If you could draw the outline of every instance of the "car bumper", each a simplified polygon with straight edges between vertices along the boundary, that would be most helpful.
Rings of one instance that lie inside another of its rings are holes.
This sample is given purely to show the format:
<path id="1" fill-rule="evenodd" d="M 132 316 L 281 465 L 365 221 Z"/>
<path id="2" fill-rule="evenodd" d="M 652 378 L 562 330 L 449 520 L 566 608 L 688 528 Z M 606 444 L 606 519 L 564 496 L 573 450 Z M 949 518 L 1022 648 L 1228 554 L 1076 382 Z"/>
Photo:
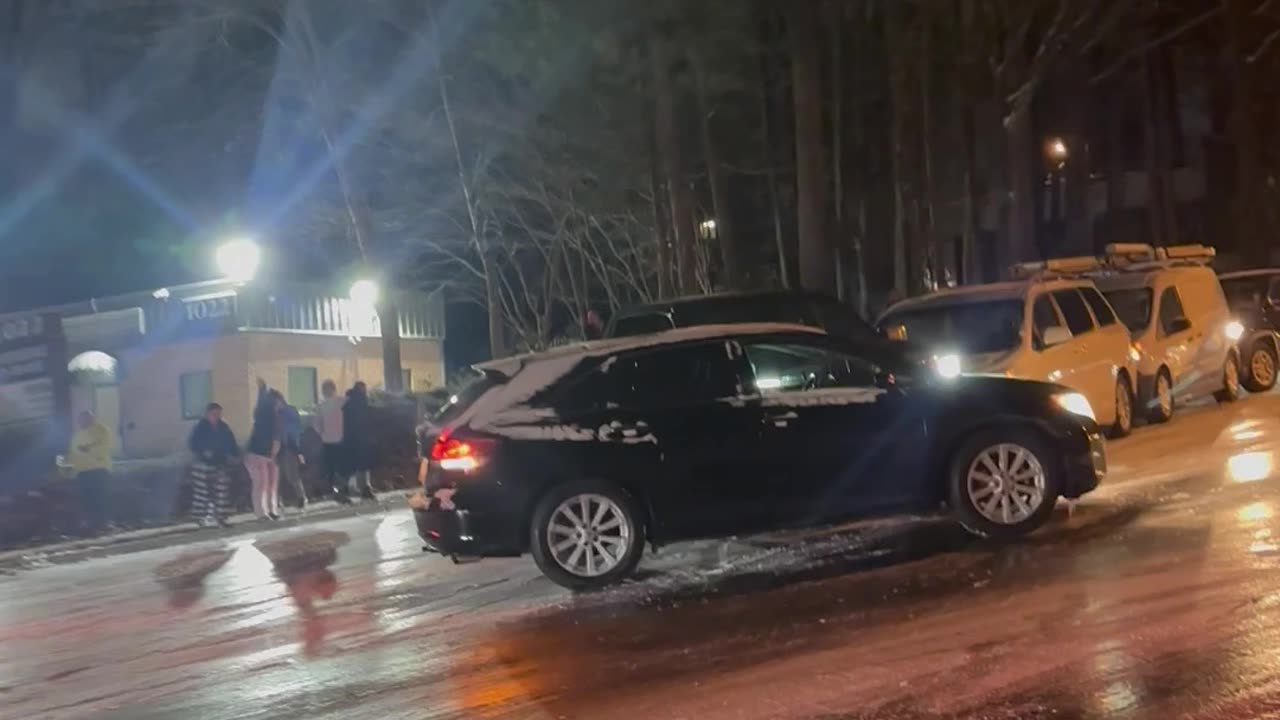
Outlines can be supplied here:
<path id="1" fill-rule="evenodd" d="M 1071 453 L 1067 456 L 1065 464 L 1065 477 L 1063 496 L 1072 499 L 1077 498 L 1097 488 L 1107 472 L 1107 460 L 1104 440 L 1098 431 L 1087 432 L 1087 448 L 1082 452 Z"/>
<path id="2" fill-rule="evenodd" d="M 517 518 L 501 513 L 476 511 L 453 506 L 447 491 L 423 495 L 421 502 L 411 504 L 418 533 L 424 544 L 423 550 L 453 557 L 485 557 L 514 556 L 522 553 L 518 541 L 522 529 Z"/>

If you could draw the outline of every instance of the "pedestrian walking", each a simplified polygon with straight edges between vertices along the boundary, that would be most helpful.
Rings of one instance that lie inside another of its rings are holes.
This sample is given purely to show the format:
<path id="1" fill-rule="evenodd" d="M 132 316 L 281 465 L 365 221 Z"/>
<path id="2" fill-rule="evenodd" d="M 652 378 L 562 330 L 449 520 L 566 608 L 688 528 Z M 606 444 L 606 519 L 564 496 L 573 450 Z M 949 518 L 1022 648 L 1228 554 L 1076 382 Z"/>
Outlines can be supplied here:
<path id="1" fill-rule="evenodd" d="M 365 499 L 375 499 L 370 485 L 373 462 L 370 411 L 366 384 L 358 381 L 347 394 L 343 410 L 343 444 L 342 455 L 346 465 L 346 471 L 355 490 Z"/>
<path id="2" fill-rule="evenodd" d="M 343 410 L 347 398 L 337 395 L 337 386 L 333 380 L 329 379 L 323 382 L 321 390 L 322 398 L 315 421 L 315 428 L 322 440 L 324 470 L 326 481 L 332 489 L 335 497 L 340 503 L 349 503 L 348 490 L 348 475 L 345 461 L 342 455 L 344 435 Z"/>
<path id="3" fill-rule="evenodd" d="M 78 416 L 78 428 L 72 437 L 66 457 L 73 471 L 86 528 L 89 534 L 99 534 L 108 527 L 111 516 L 109 489 L 112 465 L 113 435 L 108 428 L 98 421 L 93 412 L 85 411 Z"/>
<path id="4" fill-rule="evenodd" d="M 275 459 L 279 453 L 282 445 L 279 415 L 284 402 L 283 397 L 278 391 L 268 389 L 265 382 L 259 378 L 257 403 L 254 411 L 253 424 L 246 450 L 244 463 L 252 482 L 251 492 L 254 511 L 258 518 L 275 520 L 279 518 L 278 467 Z"/>
<path id="5" fill-rule="evenodd" d="M 281 448 L 277 460 L 281 483 L 292 490 L 296 498 L 299 509 L 306 509 L 308 500 L 302 476 L 301 469 L 305 462 L 301 448 L 302 424 L 298 409 L 284 401 L 279 411 L 279 420 L 281 431 Z"/>
<path id="6" fill-rule="evenodd" d="M 188 444 L 193 456 L 191 471 L 192 487 L 192 518 L 202 527 L 229 526 L 228 519 L 232 512 L 228 469 L 231 463 L 239 458 L 240 452 L 234 433 L 222 418 L 223 407 L 216 403 L 210 403 L 203 418 L 193 428 Z"/>

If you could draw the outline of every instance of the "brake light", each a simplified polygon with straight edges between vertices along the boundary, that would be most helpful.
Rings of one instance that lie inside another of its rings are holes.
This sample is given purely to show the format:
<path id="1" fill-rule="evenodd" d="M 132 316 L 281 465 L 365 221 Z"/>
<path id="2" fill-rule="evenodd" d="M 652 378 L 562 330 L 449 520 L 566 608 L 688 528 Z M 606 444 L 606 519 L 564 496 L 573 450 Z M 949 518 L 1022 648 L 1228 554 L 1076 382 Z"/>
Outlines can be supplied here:
<path id="1" fill-rule="evenodd" d="M 484 462 L 486 454 L 492 448 L 492 441 L 472 438 L 464 439 L 452 437 L 447 431 L 440 434 L 431 448 L 430 459 L 443 470 L 469 472 L 477 468 Z"/>

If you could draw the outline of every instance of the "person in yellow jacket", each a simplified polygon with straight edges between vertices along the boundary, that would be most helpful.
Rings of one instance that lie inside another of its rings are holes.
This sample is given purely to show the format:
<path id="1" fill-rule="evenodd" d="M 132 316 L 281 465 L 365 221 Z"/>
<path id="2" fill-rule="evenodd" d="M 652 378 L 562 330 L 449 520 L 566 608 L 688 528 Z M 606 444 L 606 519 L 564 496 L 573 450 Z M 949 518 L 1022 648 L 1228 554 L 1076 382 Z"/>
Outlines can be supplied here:
<path id="1" fill-rule="evenodd" d="M 113 437 L 111 431 L 96 419 L 92 412 L 84 411 L 78 417 L 78 430 L 73 434 L 66 458 L 73 471 L 89 532 L 96 533 L 105 529 L 110 515 L 108 504 L 108 494 L 112 461 Z"/>

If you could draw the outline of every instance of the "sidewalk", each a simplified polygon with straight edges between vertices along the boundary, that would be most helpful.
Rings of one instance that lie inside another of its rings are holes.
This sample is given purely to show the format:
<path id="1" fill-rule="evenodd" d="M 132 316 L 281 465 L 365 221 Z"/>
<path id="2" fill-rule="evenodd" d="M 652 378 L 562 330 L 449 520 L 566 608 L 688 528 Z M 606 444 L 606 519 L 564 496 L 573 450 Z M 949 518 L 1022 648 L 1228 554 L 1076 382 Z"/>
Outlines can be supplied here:
<path id="1" fill-rule="evenodd" d="M 313 501 L 304 512 L 288 507 L 281 519 L 270 523 L 259 520 L 251 513 L 238 514 L 230 518 L 231 528 L 200 529 L 192 522 L 183 522 L 165 526 L 123 531 L 92 538 L 79 538 L 0 552 L 0 574 L 19 570 L 78 561 L 89 558 L 182 544 L 190 542 L 229 537 L 261 531 L 300 526 L 324 520 L 378 513 L 407 507 L 404 498 L 411 490 L 394 490 L 377 494 L 375 502 L 359 502 L 344 506 L 332 500 Z"/>

